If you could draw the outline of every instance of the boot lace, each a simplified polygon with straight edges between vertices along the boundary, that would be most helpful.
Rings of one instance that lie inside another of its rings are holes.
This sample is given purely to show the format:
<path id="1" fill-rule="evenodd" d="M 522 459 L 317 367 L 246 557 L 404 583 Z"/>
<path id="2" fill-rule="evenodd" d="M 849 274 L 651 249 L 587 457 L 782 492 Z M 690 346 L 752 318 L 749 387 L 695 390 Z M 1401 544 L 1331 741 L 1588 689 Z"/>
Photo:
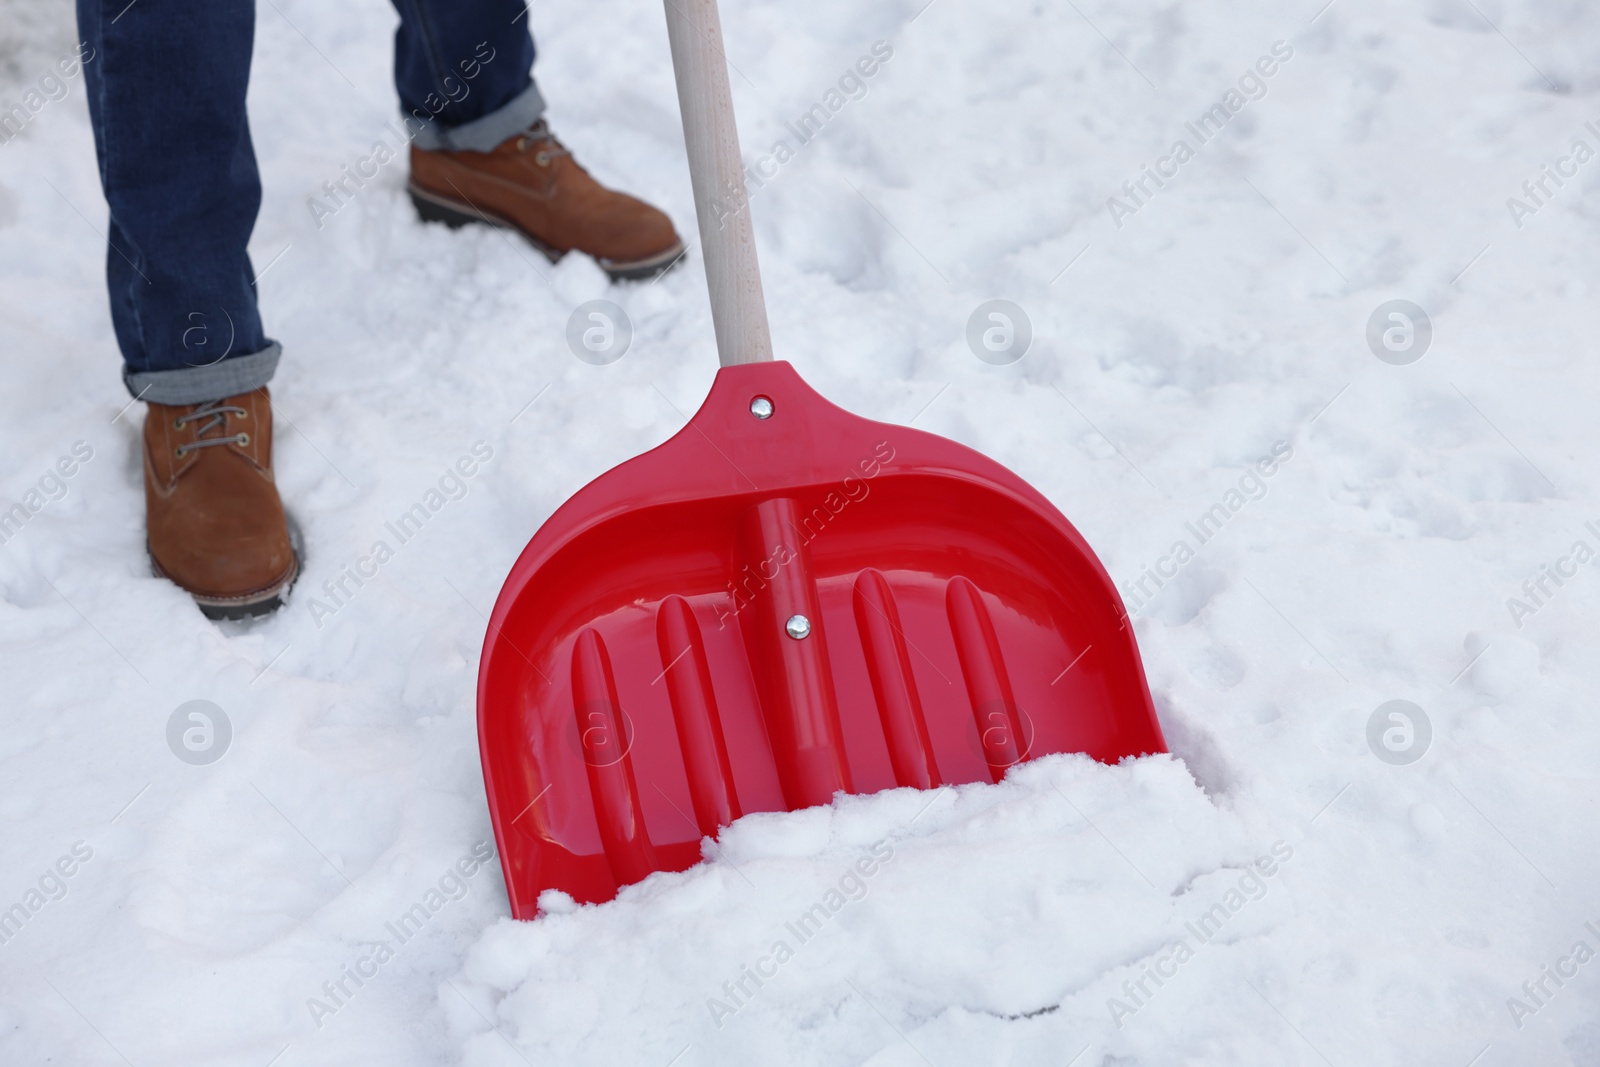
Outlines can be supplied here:
<path id="1" fill-rule="evenodd" d="M 519 152 L 526 152 L 530 147 L 539 146 L 534 161 L 540 166 L 549 166 L 554 159 L 562 157 L 571 157 L 571 151 L 561 144 L 549 128 L 547 122 L 541 118 L 531 126 L 518 138 L 517 147 Z"/>
<path id="2" fill-rule="evenodd" d="M 191 451 L 230 444 L 249 445 L 249 434 L 244 432 L 218 437 L 205 437 L 204 435 L 216 429 L 227 430 L 227 418 L 231 414 L 244 418 L 249 414 L 244 408 L 219 401 L 212 401 L 200 405 L 193 411 L 177 417 L 174 421 L 175 428 L 181 430 L 186 424 L 207 420 L 196 431 L 196 440 L 177 446 L 176 453 L 179 458 Z"/>

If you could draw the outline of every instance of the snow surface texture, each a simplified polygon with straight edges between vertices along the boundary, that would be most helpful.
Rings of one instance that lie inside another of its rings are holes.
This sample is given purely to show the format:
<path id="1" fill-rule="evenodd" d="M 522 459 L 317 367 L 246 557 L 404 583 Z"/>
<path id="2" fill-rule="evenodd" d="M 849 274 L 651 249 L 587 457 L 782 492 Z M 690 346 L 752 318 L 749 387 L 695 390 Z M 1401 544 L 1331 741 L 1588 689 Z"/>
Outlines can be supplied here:
<path id="1" fill-rule="evenodd" d="M 288 353 L 277 380 L 279 481 L 308 543 L 305 575 L 287 609 L 257 626 L 213 626 L 144 562 L 136 409 L 125 411 L 101 278 L 104 222 L 80 80 L 0 150 L 0 312 L 9 387 L 0 393 L 4 502 L 55 495 L 0 550 L 0 908 L 23 907 L 0 948 L 0 1062 L 150 1065 L 871 1064 L 875 1065 L 1600 1064 L 1600 964 L 1573 948 L 1600 949 L 1595 619 L 1600 569 L 1569 556 L 1576 541 L 1600 549 L 1593 446 L 1598 161 L 1570 162 L 1574 138 L 1600 149 L 1600 13 L 1578 0 L 1184 4 L 729 0 L 723 12 L 747 159 L 754 163 L 879 40 L 893 56 L 753 199 L 775 344 L 822 392 L 859 413 L 944 433 L 1000 459 L 1057 501 L 1125 585 L 1160 567 L 1128 600 L 1172 754 L 1113 767 L 1053 756 L 990 786 L 845 799 L 829 809 L 743 819 L 695 870 L 654 877 L 611 903 L 510 922 L 497 865 L 476 860 L 490 836 L 476 752 L 473 682 L 486 613 L 513 558 L 543 519 L 582 483 L 674 433 L 710 386 L 713 342 L 700 260 L 650 286 L 613 287 L 581 256 L 554 267 L 499 233 L 418 224 L 396 162 L 319 229 L 306 200 L 364 156 L 392 118 L 388 5 L 278 0 L 262 6 L 250 110 L 267 193 L 253 245 L 268 328 Z M 649 0 L 593 0 L 532 9 L 553 125 L 601 178 L 659 202 L 694 231 L 662 14 Z M 494 458 L 332 617 L 314 619 L 311 600 L 481 440 Z M 17 100 L 73 42 L 69 5 L 0 1 L 0 100 Z M 1293 50 L 1254 99 L 1153 194 L 1121 193 L 1280 40 Z M 595 297 L 624 304 L 637 331 L 625 359 L 603 368 L 577 361 L 563 340 L 570 311 Z M 996 296 L 1024 307 L 1035 337 L 1014 366 L 981 363 L 963 339 L 969 313 Z M 1368 348 L 1367 319 L 1391 298 L 1423 306 L 1435 336 L 1420 362 L 1391 366 Z M 190 699 L 223 707 L 233 730 L 224 759 L 192 767 L 168 750 L 168 717 Z M 1432 726 L 1427 753 L 1405 766 L 1378 759 L 1368 720 L 1388 700 L 1414 701 Z M 1229 498 L 1277 441 L 1293 452 L 1270 476 Z M 1186 526 L 1220 502 L 1227 523 L 1202 544 Z M 403 942 L 388 927 L 420 903 L 428 922 Z M 1526 198 L 1546 163 L 1578 174 Z M 46 482 L 79 441 L 93 456 Z"/>

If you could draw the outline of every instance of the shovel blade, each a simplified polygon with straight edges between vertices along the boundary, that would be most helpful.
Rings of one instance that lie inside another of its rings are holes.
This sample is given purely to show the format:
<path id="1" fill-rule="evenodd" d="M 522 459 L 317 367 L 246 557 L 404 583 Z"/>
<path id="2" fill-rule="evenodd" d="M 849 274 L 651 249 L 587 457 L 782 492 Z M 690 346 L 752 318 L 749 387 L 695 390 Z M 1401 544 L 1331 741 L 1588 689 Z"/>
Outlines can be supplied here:
<path id="1" fill-rule="evenodd" d="M 702 859 L 702 840 L 742 814 L 826 804 L 837 794 L 998 780 L 1017 762 L 1054 752 L 1082 752 L 1102 761 L 1166 751 L 1129 622 L 1110 578 L 1080 535 L 1044 497 L 1009 471 L 966 447 L 928 433 L 859 418 L 821 399 L 784 361 L 724 367 L 699 413 L 667 443 L 604 474 L 558 509 L 531 540 L 504 585 L 485 638 L 478 694 L 480 745 L 489 802 L 514 916 L 531 919 L 546 888 L 596 903 L 657 870 L 683 870 Z"/>

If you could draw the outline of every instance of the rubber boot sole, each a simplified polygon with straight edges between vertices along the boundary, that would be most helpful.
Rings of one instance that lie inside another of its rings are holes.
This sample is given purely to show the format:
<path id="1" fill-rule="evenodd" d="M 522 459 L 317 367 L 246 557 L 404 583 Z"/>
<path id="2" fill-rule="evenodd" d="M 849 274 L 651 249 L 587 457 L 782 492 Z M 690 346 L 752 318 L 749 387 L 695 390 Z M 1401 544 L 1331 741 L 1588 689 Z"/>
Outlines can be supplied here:
<path id="1" fill-rule="evenodd" d="M 441 222 L 453 229 L 470 224 L 486 224 L 497 228 L 515 231 L 542 253 L 552 264 L 558 262 L 566 253 L 549 245 L 509 220 L 438 195 L 413 183 L 408 183 L 408 192 L 420 218 L 425 222 Z M 647 280 L 655 278 L 675 266 L 686 255 L 686 247 L 680 239 L 670 248 L 660 253 L 634 260 L 625 261 L 594 257 L 595 261 L 613 282 Z"/>

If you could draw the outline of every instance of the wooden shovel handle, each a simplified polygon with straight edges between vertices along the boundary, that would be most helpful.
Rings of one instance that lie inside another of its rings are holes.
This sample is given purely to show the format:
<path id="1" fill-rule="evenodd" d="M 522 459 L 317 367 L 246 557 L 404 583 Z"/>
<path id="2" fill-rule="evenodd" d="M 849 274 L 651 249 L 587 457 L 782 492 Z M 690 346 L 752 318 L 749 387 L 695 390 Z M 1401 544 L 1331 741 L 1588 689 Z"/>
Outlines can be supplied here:
<path id="1" fill-rule="evenodd" d="M 716 0 L 665 0 L 665 8 L 720 363 L 723 367 L 774 359 L 755 245 Z"/>

